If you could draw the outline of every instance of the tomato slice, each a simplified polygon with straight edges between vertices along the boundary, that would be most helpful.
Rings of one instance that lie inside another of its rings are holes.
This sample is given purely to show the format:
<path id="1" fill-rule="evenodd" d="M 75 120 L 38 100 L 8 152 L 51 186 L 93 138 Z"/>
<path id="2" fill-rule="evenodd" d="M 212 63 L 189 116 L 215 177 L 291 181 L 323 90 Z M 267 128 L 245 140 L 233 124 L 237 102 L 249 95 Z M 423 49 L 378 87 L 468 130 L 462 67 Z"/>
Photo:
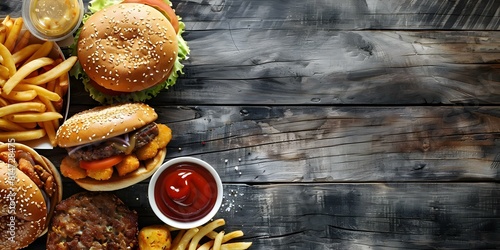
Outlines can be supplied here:
<path id="1" fill-rule="evenodd" d="M 166 3 L 162 0 L 125 0 L 121 3 L 139 3 L 146 4 L 150 6 L 155 7 L 161 11 L 168 18 L 174 29 L 176 34 L 178 33 L 179 28 L 179 24 L 177 16 L 172 8 Z"/>
<path id="2" fill-rule="evenodd" d="M 119 163 L 123 160 L 124 156 L 122 155 L 117 155 L 98 160 L 88 161 L 80 161 L 80 167 L 87 170 L 100 170 L 109 168 Z"/>

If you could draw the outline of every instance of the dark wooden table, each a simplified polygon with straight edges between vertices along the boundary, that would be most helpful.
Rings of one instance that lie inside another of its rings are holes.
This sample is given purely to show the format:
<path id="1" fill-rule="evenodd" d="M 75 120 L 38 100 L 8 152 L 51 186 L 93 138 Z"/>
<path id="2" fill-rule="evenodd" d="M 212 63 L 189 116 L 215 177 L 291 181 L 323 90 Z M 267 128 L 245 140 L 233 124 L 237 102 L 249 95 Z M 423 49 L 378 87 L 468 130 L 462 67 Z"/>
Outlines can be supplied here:
<path id="1" fill-rule="evenodd" d="M 411 0 L 332 0 L 301 1 L 253 0 L 211 0 L 207 1 L 174 1 L 174 6 L 187 27 L 185 37 L 191 49 L 190 59 L 185 62 L 185 74 L 176 85 L 149 102 L 160 113 L 159 121 L 173 128 L 174 136 L 168 147 L 167 159 L 182 156 L 198 157 L 214 165 L 224 182 L 225 199 L 217 217 L 226 219 L 225 231 L 240 229 L 245 232 L 244 240 L 253 242 L 253 249 L 500 249 L 500 0 L 415 1 Z M 140 214 L 140 226 L 160 223 L 150 209 L 146 195 L 147 180 L 131 187 L 114 192 Z M 70 114 L 98 105 L 87 94 L 79 82 L 73 81 Z M 66 153 L 62 149 L 40 150 L 57 165 Z M 20 3 L 1 1 L 1 13 L 19 13 Z M 71 180 L 65 179 L 64 197 L 81 191 Z"/>

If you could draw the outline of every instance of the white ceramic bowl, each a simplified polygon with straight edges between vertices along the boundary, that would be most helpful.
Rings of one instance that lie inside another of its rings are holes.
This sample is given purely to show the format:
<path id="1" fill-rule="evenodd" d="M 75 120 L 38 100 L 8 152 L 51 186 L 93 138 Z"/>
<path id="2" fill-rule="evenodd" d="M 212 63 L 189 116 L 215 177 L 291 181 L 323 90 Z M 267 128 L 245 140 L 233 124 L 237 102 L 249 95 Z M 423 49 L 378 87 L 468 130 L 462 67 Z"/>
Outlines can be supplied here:
<path id="1" fill-rule="evenodd" d="M 148 188 L 148 197 L 151 208 L 160 220 L 173 227 L 181 229 L 186 229 L 200 226 L 206 223 L 216 215 L 222 203 L 223 193 L 223 188 L 221 179 L 215 169 L 208 163 L 200 159 L 192 157 L 178 157 L 170 160 L 162 164 L 158 170 L 153 175 L 150 180 Z M 163 213 L 161 208 L 163 204 L 158 204 L 156 200 L 160 199 L 158 190 L 165 187 L 164 183 L 162 183 L 163 178 L 167 175 L 167 171 L 171 171 L 177 167 L 178 168 L 179 164 L 184 164 L 193 165 L 197 169 L 201 168 L 203 170 L 208 171 L 209 175 L 212 176 L 215 182 L 216 190 L 210 189 L 211 194 L 214 195 L 215 202 L 212 208 L 203 216 L 194 220 L 187 217 L 183 217 L 183 220 L 178 220 L 170 216 L 170 217 Z"/>

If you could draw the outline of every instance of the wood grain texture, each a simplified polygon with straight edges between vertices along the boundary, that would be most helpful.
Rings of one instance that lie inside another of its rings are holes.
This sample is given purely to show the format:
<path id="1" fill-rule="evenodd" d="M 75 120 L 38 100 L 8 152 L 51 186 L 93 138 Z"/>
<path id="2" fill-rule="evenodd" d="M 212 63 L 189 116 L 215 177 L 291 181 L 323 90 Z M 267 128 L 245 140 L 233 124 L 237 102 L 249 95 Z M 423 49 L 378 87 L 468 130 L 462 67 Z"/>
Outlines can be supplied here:
<path id="1" fill-rule="evenodd" d="M 404 30 L 408 29 L 459 30 L 498 30 L 500 23 L 499 2 L 495 0 L 484 0 L 470 1 L 466 0 L 444 1 L 422 0 L 423 1 L 405 0 L 353 0 L 349 1 L 333 0 L 293 1 L 294 0 L 275 1 L 255 0 L 251 1 L 239 0 L 218 0 L 208 1 L 194 0 L 176 2 L 176 8 L 178 12 L 183 12 L 184 21 L 194 24 L 195 29 L 206 30 L 225 27 L 223 25 L 231 24 L 234 29 L 245 28 L 272 29 L 308 27 L 312 29 L 339 29 L 343 30 L 378 29 L 391 29 Z M 226 20 L 227 22 L 218 22 L 218 20 Z"/>
<path id="2" fill-rule="evenodd" d="M 373 183 L 369 184 L 332 184 L 308 185 L 301 184 L 289 185 L 224 185 L 224 195 L 223 205 L 215 217 L 226 219 L 225 231 L 242 230 L 246 234 L 241 240 L 254 242 L 251 249 L 496 249 L 500 243 L 500 218 L 498 209 L 500 205 L 500 190 L 498 184 L 492 183 Z M 138 211 L 141 225 L 161 223 L 153 214 L 143 193 L 147 193 L 147 186 L 142 184 L 115 192 L 125 203 Z"/>
<path id="3" fill-rule="evenodd" d="M 165 121 L 176 133 L 170 145 L 171 149 L 168 157 L 187 155 L 197 155 L 216 165 L 226 182 L 285 182 L 402 181 L 457 180 L 498 180 L 500 172 L 497 161 L 499 156 L 498 141 L 500 133 L 498 108 L 472 107 L 387 107 L 383 108 L 349 107 L 198 107 L 192 109 L 178 108 L 160 114 L 160 121 Z"/>
<path id="4" fill-rule="evenodd" d="M 158 122 L 167 124 L 173 131 L 173 138 L 168 147 L 167 159 L 182 156 L 197 156 L 214 165 L 225 182 L 259 183 L 272 182 L 316 182 L 441 181 L 500 181 L 500 150 L 497 145 L 500 138 L 500 112 L 498 107 L 465 106 L 449 107 L 384 107 L 264 106 L 199 106 L 195 107 L 181 106 L 157 106 Z M 64 151 L 46 152 L 58 162 Z M 73 110 L 86 108 L 74 105 Z"/>

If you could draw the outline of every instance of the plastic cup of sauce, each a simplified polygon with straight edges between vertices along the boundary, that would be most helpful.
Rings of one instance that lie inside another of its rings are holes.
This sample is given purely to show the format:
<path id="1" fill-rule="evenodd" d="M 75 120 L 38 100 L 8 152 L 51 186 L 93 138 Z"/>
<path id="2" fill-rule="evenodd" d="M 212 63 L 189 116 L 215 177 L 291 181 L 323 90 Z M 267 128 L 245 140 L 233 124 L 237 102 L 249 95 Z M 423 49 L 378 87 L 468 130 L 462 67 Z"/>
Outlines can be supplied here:
<path id="1" fill-rule="evenodd" d="M 213 167 L 205 161 L 192 157 L 179 157 L 165 162 L 153 175 L 150 180 L 148 190 L 148 198 L 152 209 L 159 219 L 171 226 L 182 229 L 186 229 L 200 226 L 208 222 L 218 211 L 222 203 L 223 190 L 222 183 L 219 176 Z"/>
<path id="2" fill-rule="evenodd" d="M 67 38 L 73 34 L 78 28 L 82 20 L 84 12 L 83 0 L 23 0 L 22 15 L 25 21 L 25 25 L 30 32 L 36 37 L 42 40 L 59 41 Z"/>

